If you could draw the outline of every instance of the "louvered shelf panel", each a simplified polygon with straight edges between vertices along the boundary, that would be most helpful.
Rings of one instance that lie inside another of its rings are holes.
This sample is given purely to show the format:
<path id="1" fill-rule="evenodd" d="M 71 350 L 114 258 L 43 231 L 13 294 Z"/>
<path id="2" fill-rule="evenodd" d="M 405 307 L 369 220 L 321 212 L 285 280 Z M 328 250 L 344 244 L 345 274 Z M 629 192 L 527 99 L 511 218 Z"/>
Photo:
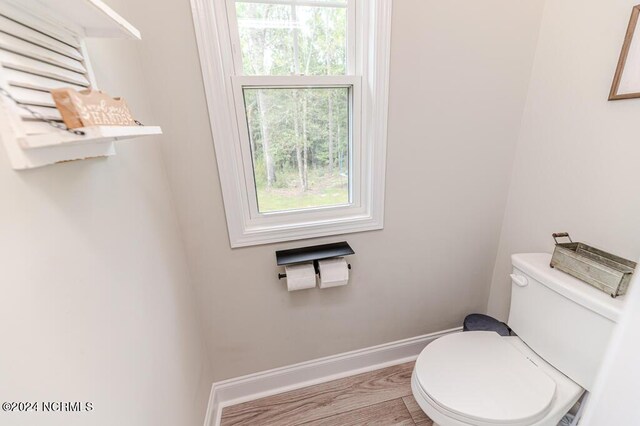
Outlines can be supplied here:
<path id="1" fill-rule="evenodd" d="M 139 31 L 100 0 L 0 0 L 0 87 L 4 92 L 0 99 L 0 140 L 5 145 L 12 167 L 18 170 L 29 169 L 47 165 L 89 158 L 115 155 L 115 141 L 161 134 L 160 126 L 97 126 L 82 128 L 84 135 L 78 135 L 49 126 L 42 119 L 62 122 L 61 117 L 49 92 L 53 89 L 70 87 L 79 90 L 97 87 L 89 62 L 84 41 L 86 37 L 115 37 L 140 39 Z"/>

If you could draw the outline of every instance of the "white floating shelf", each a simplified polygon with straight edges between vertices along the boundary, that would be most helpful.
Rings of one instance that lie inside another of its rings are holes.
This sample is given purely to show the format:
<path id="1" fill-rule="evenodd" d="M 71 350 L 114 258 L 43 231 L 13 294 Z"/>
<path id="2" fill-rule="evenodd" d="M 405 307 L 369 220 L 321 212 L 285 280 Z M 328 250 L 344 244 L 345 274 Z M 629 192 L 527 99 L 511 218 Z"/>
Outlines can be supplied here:
<path id="1" fill-rule="evenodd" d="M 144 136 L 158 135 L 163 133 L 159 126 L 94 126 L 77 129 L 83 131 L 85 135 L 78 135 L 65 131 L 34 135 L 29 135 L 18 138 L 20 145 L 23 149 L 36 149 L 48 147 L 53 147 L 83 145 L 99 143 L 107 141 L 113 142 L 121 140 Z"/>
<path id="2" fill-rule="evenodd" d="M 28 8 L 32 10 L 45 10 L 59 19 L 75 27 L 82 30 L 84 37 L 98 37 L 140 39 L 142 34 L 135 27 L 100 0 L 9 0 L 20 4 L 20 6 Z"/>
<path id="3" fill-rule="evenodd" d="M 162 134 L 161 128 L 156 126 L 97 126 L 77 129 L 84 131 L 85 135 L 77 135 L 61 130 L 50 133 L 24 136 L 16 138 L 16 143 L 7 145 L 10 159 L 13 169 L 22 170 L 35 168 L 53 164 L 85 159 L 110 156 L 115 154 L 114 142 L 138 137 Z"/>

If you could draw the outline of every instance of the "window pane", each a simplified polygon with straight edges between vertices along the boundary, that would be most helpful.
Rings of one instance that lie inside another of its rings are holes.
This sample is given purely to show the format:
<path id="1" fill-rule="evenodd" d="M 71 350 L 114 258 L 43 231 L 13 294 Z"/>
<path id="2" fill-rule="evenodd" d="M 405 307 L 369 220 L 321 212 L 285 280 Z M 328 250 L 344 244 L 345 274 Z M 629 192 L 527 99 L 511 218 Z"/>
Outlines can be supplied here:
<path id="1" fill-rule="evenodd" d="M 244 88 L 244 95 L 259 213 L 349 204 L 350 200 L 349 169 L 349 87 L 333 88 Z"/>
<path id="2" fill-rule="evenodd" d="M 244 75 L 345 75 L 347 68 L 346 50 L 347 28 L 347 7 L 322 7 L 242 2 L 236 2 L 236 10 Z"/>

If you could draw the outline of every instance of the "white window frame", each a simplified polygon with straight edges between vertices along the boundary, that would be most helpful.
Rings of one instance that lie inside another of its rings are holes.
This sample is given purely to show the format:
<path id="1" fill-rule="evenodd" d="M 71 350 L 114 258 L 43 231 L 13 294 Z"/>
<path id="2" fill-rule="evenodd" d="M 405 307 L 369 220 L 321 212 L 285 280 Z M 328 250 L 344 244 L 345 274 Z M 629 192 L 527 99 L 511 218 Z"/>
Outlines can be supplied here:
<path id="1" fill-rule="evenodd" d="M 235 19 L 235 0 L 191 0 L 192 8 L 205 89 L 221 184 L 231 248 L 381 229 L 383 228 L 388 96 L 389 53 L 392 0 L 348 0 L 348 59 L 347 76 L 254 76 L 240 75 L 242 66 L 239 48 L 233 34 L 237 21 L 227 20 L 227 7 L 230 11 L 229 17 Z M 243 87 L 274 87 L 349 87 L 351 99 L 350 204 L 279 212 L 259 213 L 257 203 L 251 157 L 244 106 Z M 280 0 L 257 0 L 261 2 L 280 3 Z M 314 0 L 299 0 L 305 4 Z M 327 2 L 316 2 L 321 6 Z"/>

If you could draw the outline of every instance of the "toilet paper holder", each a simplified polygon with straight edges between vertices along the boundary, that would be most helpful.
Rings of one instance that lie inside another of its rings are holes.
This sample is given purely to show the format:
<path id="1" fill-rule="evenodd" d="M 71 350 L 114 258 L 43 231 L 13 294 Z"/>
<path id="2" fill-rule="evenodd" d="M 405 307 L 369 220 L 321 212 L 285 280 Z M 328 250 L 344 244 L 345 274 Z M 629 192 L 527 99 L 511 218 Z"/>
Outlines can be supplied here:
<path id="1" fill-rule="evenodd" d="M 276 251 L 277 266 L 284 266 L 299 263 L 313 261 L 315 273 L 319 275 L 319 270 L 318 261 L 333 258 L 356 254 L 347 242 L 343 242 L 303 247 L 292 249 L 282 250 Z M 278 273 L 278 279 L 286 278 L 286 273 Z M 346 265 L 350 271 L 351 264 Z"/>
<path id="2" fill-rule="evenodd" d="M 313 265 L 314 263 L 314 269 L 316 274 L 319 275 L 320 275 L 318 263 L 318 260 L 314 260 Z M 278 279 L 282 279 L 287 277 L 287 274 L 285 273 L 278 273 Z M 351 264 L 347 264 L 347 268 L 350 270 L 352 269 Z"/>

